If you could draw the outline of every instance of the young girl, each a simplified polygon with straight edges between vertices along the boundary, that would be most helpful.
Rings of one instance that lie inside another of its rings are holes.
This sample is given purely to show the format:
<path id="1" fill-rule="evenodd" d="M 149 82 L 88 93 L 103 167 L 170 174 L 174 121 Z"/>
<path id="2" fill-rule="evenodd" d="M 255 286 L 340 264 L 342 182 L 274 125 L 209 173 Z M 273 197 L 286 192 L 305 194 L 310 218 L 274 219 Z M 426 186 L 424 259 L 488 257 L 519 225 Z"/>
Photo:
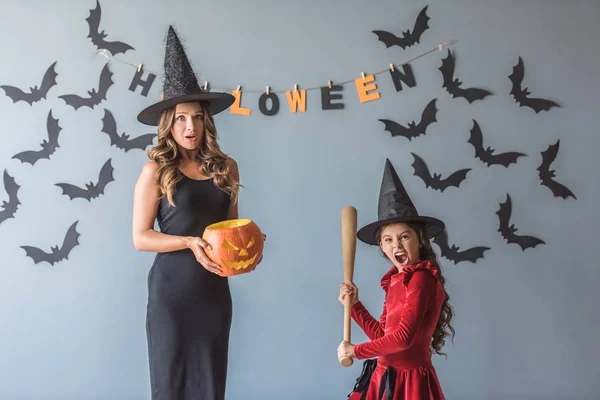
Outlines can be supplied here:
<path id="1" fill-rule="evenodd" d="M 378 321 L 368 312 L 358 298 L 358 288 L 350 281 L 341 284 L 339 299 L 343 304 L 346 296 L 350 296 L 352 307 L 352 317 L 371 341 L 355 345 L 343 341 L 338 348 L 338 358 L 347 357 L 367 360 L 352 392 L 348 397 L 352 400 L 373 400 L 377 399 L 402 400 L 441 400 L 445 399 L 430 357 L 434 353 L 440 354 L 446 337 L 455 332 L 451 325 L 452 310 L 448 302 L 449 297 L 444 288 L 445 282 L 429 240 L 444 230 L 444 224 L 439 219 L 419 215 L 388 159 L 380 192 L 378 220 L 360 229 L 356 237 L 366 243 L 378 246 L 393 265 L 381 279 L 381 285 L 386 294 L 381 316 Z"/>

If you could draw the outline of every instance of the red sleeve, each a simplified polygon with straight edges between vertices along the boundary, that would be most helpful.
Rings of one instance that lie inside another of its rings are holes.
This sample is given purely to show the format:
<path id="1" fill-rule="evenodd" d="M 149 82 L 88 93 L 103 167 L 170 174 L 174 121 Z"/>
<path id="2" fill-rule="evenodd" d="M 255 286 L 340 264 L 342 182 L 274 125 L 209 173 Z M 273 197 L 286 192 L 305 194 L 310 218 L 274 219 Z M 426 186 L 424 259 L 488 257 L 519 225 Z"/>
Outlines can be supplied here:
<path id="1" fill-rule="evenodd" d="M 379 322 L 369 312 L 360 301 L 357 301 L 351 309 L 351 316 L 353 319 L 371 340 L 379 338 L 384 335 L 386 312 L 385 304 L 384 302 L 383 311 Z"/>
<path id="2" fill-rule="evenodd" d="M 354 347 L 354 352 L 357 359 L 365 359 L 390 354 L 404 350 L 411 346 L 419 329 L 423 322 L 424 316 L 435 293 L 436 285 L 436 279 L 428 271 L 416 271 L 413 275 L 408 285 L 406 299 L 401 320 L 397 328 L 385 335 L 379 338 L 366 343 L 358 344 Z"/>

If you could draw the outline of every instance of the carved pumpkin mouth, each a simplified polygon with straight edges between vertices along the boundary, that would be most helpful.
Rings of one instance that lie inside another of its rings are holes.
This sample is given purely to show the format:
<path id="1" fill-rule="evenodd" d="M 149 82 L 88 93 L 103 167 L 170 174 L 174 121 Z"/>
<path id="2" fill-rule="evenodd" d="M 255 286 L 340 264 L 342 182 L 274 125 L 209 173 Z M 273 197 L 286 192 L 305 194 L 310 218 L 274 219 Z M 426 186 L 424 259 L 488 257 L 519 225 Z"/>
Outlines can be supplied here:
<path id="1" fill-rule="evenodd" d="M 229 268 L 235 269 L 238 270 L 247 268 L 250 265 L 256 260 L 257 255 L 255 254 L 253 257 L 247 260 L 243 260 L 241 261 L 235 262 L 224 260 L 222 260 L 225 265 Z"/>

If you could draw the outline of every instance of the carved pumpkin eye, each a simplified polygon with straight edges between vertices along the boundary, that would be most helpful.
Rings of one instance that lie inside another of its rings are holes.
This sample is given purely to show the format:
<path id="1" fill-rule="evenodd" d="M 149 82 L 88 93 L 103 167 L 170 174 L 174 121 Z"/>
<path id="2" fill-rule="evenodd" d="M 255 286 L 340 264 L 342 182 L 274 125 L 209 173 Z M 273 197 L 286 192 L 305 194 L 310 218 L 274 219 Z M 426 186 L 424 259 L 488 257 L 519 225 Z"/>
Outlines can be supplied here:
<path id="1" fill-rule="evenodd" d="M 255 242 L 254 237 L 251 237 L 250 241 L 246 247 L 247 248 L 249 248 L 253 246 Z"/>
<path id="2" fill-rule="evenodd" d="M 223 242 L 223 248 L 228 249 L 238 250 L 240 249 L 229 242 L 229 241 L 225 239 Z"/>

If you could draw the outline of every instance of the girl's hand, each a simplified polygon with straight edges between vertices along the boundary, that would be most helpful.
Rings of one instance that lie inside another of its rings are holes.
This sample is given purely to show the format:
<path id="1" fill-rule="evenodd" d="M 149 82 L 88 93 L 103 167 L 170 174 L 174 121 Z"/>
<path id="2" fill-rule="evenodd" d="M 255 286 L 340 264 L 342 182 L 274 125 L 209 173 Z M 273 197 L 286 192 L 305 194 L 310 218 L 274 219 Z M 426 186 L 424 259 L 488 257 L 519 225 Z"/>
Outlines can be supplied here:
<path id="1" fill-rule="evenodd" d="M 350 305 L 352 306 L 358 302 L 358 288 L 350 281 L 346 281 L 340 285 L 340 290 L 339 301 L 344 304 L 346 296 L 350 296 Z"/>

